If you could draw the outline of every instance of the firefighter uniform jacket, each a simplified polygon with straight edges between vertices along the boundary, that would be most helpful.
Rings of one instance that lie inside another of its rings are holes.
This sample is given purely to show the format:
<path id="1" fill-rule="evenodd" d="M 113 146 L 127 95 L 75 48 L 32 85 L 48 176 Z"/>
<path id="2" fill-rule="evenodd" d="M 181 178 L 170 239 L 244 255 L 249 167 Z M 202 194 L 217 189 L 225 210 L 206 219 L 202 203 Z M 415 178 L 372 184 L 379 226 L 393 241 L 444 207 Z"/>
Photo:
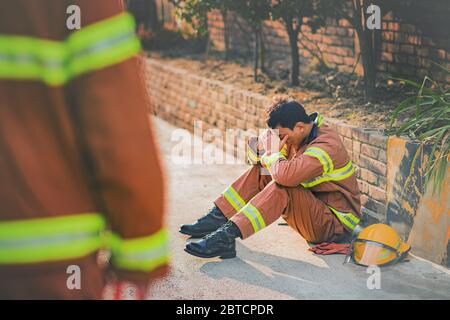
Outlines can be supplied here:
<path id="1" fill-rule="evenodd" d="M 168 259 L 167 232 L 163 224 L 164 200 L 164 182 L 157 148 L 148 115 L 148 103 L 143 80 L 137 61 L 140 44 L 134 33 L 135 27 L 133 19 L 123 10 L 121 1 L 103 0 L 15 0 L 0 2 L 0 281 L 0 298 L 99 298 L 102 287 L 102 271 L 96 263 L 96 252 L 103 247 L 110 247 L 112 265 L 119 278 L 144 283 L 165 270 Z M 81 290 L 68 290 L 66 282 L 68 277 L 67 267 L 77 265 L 81 271 Z M 67 29 L 67 7 L 77 4 L 81 15 L 81 30 Z"/>

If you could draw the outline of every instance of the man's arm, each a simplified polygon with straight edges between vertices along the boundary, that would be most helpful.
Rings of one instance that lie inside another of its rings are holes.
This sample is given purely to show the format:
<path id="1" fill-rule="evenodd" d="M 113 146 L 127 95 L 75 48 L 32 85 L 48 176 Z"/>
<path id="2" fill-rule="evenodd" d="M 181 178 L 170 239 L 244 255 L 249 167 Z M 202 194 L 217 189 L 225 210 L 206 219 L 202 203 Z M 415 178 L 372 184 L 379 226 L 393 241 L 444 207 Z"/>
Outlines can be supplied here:
<path id="1" fill-rule="evenodd" d="M 328 149 L 327 146 L 322 146 L 320 145 L 309 147 L 304 151 L 304 153 L 289 160 L 280 152 L 271 153 L 269 152 L 263 155 L 261 161 L 262 165 L 268 169 L 273 179 L 280 185 L 291 187 L 298 186 L 302 183 L 315 178 L 333 170 L 333 161 L 326 150 Z"/>

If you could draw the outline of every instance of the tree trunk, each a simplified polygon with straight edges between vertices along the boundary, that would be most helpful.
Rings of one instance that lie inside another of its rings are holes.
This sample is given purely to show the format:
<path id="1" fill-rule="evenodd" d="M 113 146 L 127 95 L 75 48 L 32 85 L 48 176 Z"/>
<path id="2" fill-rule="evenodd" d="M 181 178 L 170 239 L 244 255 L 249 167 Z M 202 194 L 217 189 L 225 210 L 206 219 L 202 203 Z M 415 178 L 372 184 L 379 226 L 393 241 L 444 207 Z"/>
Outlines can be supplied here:
<path id="1" fill-rule="evenodd" d="M 258 69 L 259 51 L 259 43 L 258 28 L 254 28 L 254 42 L 255 40 L 254 49 L 254 71 L 253 69 L 254 75 L 254 81 L 257 82 L 258 82 Z"/>
<path id="2" fill-rule="evenodd" d="M 149 3 L 149 7 L 150 13 L 149 11 L 150 18 L 149 16 L 150 22 L 150 27 L 153 32 L 160 30 L 161 26 L 161 24 L 158 18 L 157 10 L 157 6 L 155 0 L 150 0 Z"/>
<path id="3" fill-rule="evenodd" d="M 225 10 L 221 10 L 221 14 L 224 25 L 224 47 L 225 53 L 224 51 L 225 56 L 224 57 L 225 61 L 228 61 L 230 57 L 229 56 L 230 45 L 229 42 L 229 34 L 227 18 L 227 11 Z"/>
<path id="4" fill-rule="evenodd" d="M 210 49 L 211 45 L 210 44 L 211 40 L 210 39 L 209 32 L 207 32 L 205 36 L 206 37 L 205 42 L 206 40 L 205 53 L 205 60 L 206 62 L 209 58 Z"/>
<path id="5" fill-rule="evenodd" d="M 365 16 L 362 11 L 360 0 L 356 0 L 354 10 L 354 26 L 356 30 L 360 44 L 360 49 L 363 65 L 364 72 L 365 90 L 366 99 L 367 99 L 371 102 L 375 101 L 376 97 L 376 92 L 375 88 L 376 82 L 376 73 L 374 56 L 373 51 L 373 43 L 370 38 L 370 32 L 364 28 L 365 20 Z"/>
<path id="6" fill-rule="evenodd" d="M 259 33 L 259 45 L 260 51 L 259 53 L 260 67 L 263 72 L 267 74 L 268 72 L 265 65 L 265 48 L 263 38 L 263 31 L 261 26 L 259 29 L 258 35 Z"/>
<path id="7" fill-rule="evenodd" d="M 202 37 L 202 43 L 204 40 L 205 56 L 204 60 L 208 60 L 210 51 L 211 44 L 210 33 L 209 35 L 208 19 L 207 12 L 206 12 L 202 19 L 203 26 L 204 30 L 206 30 L 204 35 Z"/>
<path id="8" fill-rule="evenodd" d="M 285 24 L 288 35 L 291 52 L 291 86 L 299 86 L 299 76 L 300 60 L 299 56 L 298 37 L 298 32 L 294 29 L 292 20 L 285 20 Z"/>

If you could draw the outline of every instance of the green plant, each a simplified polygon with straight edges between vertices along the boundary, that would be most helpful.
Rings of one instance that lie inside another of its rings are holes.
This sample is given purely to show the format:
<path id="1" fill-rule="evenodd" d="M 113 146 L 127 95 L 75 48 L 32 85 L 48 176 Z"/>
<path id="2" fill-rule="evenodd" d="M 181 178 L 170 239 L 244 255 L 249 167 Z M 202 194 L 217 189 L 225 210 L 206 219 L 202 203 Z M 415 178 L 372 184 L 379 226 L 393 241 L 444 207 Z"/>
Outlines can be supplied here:
<path id="1" fill-rule="evenodd" d="M 450 159 L 450 94 L 449 90 L 427 76 L 426 76 L 421 84 L 417 82 L 405 79 L 395 79 L 401 81 L 417 90 L 417 95 L 408 98 L 403 101 L 397 106 L 392 115 L 390 125 L 391 130 L 395 122 L 401 114 L 410 116 L 394 131 L 397 136 L 405 134 L 412 138 L 421 141 L 421 145 L 417 152 L 423 152 L 424 145 L 428 144 L 432 145 L 428 160 L 426 161 L 425 176 L 425 187 L 431 181 L 433 181 L 433 192 L 440 191 L 442 186 Z M 446 72 L 450 74 L 450 70 L 442 66 L 438 66 Z M 418 158 L 416 153 L 412 166 L 417 158 Z"/>

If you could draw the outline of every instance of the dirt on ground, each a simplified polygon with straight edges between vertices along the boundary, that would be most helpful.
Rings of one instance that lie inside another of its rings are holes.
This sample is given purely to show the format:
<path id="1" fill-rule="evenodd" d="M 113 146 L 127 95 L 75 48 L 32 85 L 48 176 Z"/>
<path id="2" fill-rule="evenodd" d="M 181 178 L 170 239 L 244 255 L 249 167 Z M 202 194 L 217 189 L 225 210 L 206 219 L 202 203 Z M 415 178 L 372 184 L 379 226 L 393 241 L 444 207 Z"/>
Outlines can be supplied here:
<path id="1" fill-rule="evenodd" d="M 399 81 L 394 80 L 382 75 L 378 78 L 376 103 L 367 102 L 364 96 L 363 79 L 355 74 L 342 73 L 335 70 L 321 70 L 318 64 L 301 61 L 300 86 L 292 87 L 289 83 L 289 64 L 277 63 L 275 71 L 273 67 L 265 72 L 259 71 L 258 82 L 254 81 L 252 61 L 242 56 L 224 61 L 223 53 L 211 51 L 206 59 L 205 53 L 198 53 L 198 44 L 193 45 L 187 42 L 182 45 L 173 45 L 177 42 L 173 39 L 170 44 L 161 49 L 152 49 L 147 51 L 150 57 L 161 59 L 166 63 L 189 70 L 198 75 L 232 84 L 244 89 L 271 97 L 275 95 L 287 95 L 302 103 L 309 112 L 317 111 L 328 117 L 339 119 L 346 123 L 361 127 L 383 129 L 388 129 L 390 121 L 390 116 L 397 105 L 413 92 Z"/>

